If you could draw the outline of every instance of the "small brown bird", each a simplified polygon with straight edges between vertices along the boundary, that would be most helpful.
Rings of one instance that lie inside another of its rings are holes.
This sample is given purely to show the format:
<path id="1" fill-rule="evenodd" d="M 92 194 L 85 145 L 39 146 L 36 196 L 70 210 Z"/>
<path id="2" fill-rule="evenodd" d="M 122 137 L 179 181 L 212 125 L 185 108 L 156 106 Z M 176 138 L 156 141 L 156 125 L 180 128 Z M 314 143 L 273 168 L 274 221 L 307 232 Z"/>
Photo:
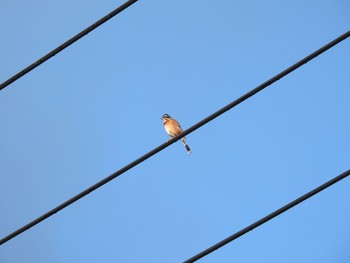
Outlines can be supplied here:
<path id="1" fill-rule="evenodd" d="M 183 131 L 180 125 L 175 119 L 171 118 L 168 114 L 164 114 L 161 119 L 162 119 L 164 126 L 165 129 L 168 135 L 169 135 L 172 137 L 174 137 L 182 133 Z M 190 148 L 187 144 L 185 140 L 185 138 L 184 136 L 181 140 L 185 147 L 189 155 L 191 153 L 191 149 Z"/>

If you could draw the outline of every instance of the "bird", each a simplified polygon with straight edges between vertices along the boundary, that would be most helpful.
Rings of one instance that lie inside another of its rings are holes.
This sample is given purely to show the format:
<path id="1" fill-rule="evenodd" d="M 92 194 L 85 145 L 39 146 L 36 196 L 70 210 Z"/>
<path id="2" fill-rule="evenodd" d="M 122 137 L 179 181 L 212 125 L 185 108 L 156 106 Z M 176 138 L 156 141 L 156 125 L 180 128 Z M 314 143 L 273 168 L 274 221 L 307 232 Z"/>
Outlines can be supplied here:
<path id="1" fill-rule="evenodd" d="M 167 114 L 165 114 L 160 118 L 162 119 L 165 130 L 169 136 L 174 137 L 180 135 L 183 131 L 180 125 L 177 120 L 174 119 Z M 181 140 L 185 147 L 189 155 L 191 153 L 191 149 L 190 148 L 187 144 L 185 140 L 185 137 L 183 137 L 179 140 Z"/>

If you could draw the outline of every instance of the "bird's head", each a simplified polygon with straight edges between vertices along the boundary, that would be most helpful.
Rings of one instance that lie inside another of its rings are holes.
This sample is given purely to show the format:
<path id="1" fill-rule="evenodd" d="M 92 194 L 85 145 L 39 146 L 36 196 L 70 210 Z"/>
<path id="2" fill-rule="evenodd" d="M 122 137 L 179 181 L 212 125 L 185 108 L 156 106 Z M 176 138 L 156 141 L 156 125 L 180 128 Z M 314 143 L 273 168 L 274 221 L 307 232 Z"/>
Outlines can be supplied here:
<path id="1" fill-rule="evenodd" d="M 167 120 L 171 119 L 170 115 L 166 114 L 164 114 L 161 118 L 163 122 L 166 122 Z"/>

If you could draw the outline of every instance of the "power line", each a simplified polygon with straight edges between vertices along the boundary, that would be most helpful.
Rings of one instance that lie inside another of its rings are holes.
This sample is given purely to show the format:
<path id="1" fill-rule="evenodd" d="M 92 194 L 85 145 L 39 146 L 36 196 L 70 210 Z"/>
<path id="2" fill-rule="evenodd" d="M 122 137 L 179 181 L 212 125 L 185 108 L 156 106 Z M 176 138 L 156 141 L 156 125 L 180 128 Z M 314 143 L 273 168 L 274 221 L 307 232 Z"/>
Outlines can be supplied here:
<path id="1" fill-rule="evenodd" d="M 263 224 L 276 217 L 302 202 L 315 195 L 350 175 L 350 169 L 334 178 L 314 189 L 300 197 L 280 208 L 250 225 L 221 241 L 205 250 L 192 257 L 183 263 L 191 263 L 196 261 L 211 253 L 225 245 L 231 242 Z"/>
<path id="2" fill-rule="evenodd" d="M 350 30 L 344 34 L 340 36 L 293 65 L 242 96 L 219 110 L 186 130 L 181 134 L 171 139 L 167 142 L 162 144 L 144 155 L 135 160 L 109 176 L 95 184 L 73 197 L 46 213 L 26 225 L 22 227 L 0 240 L 0 245 L 3 244 L 13 238 L 39 223 L 85 196 L 95 190 L 114 179 L 125 172 L 149 158 L 188 134 L 196 130 L 207 123 L 246 100 L 249 98 L 290 73 L 316 57 L 345 39 L 350 36 Z"/>
<path id="3" fill-rule="evenodd" d="M 0 85 L 0 91 L 6 87 L 40 65 L 66 48 L 101 25 L 130 6 L 139 0 L 129 0 L 99 20 L 68 40 L 47 54 L 21 71 L 16 74 L 1 84 Z"/>

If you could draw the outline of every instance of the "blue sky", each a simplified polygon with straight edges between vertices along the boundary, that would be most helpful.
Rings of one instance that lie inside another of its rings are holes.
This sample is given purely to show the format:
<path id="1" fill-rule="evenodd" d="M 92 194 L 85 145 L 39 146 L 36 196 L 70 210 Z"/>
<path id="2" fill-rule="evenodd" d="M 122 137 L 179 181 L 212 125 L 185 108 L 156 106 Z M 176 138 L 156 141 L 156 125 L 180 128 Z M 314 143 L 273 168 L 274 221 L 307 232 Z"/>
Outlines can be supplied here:
<path id="1" fill-rule="evenodd" d="M 295 1 L 142 1 L 134 5 L 2 91 L 0 95 L 1 189 L 0 193 L 1 237 L 5 236 L 114 172 L 167 140 L 160 118 L 165 113 L 171 114 L 186 129 L 350 29 L 350 4 L 347 0 Z M 193 152 L 189 157 L 182 144 L 178 142 L 94 192 L 0 247 L 0 261 L 8 263 L 31 262 L 182 262 L 337 175 L 349 169 L 349 151 L 350 43 L 348 39 L 271 86 L 188 136 L 187 141 Z M 350 240 L 349 179 L 345 179 L 325 191 L 204 258 L 199 262 L 349 262 L 350 254 L 348 247 Z M 0 81 L 4 81 L 123 3 L 119 1 L 24 1 L 15 0 L 1 2 L 0 15 L 1 50 Z"/>

